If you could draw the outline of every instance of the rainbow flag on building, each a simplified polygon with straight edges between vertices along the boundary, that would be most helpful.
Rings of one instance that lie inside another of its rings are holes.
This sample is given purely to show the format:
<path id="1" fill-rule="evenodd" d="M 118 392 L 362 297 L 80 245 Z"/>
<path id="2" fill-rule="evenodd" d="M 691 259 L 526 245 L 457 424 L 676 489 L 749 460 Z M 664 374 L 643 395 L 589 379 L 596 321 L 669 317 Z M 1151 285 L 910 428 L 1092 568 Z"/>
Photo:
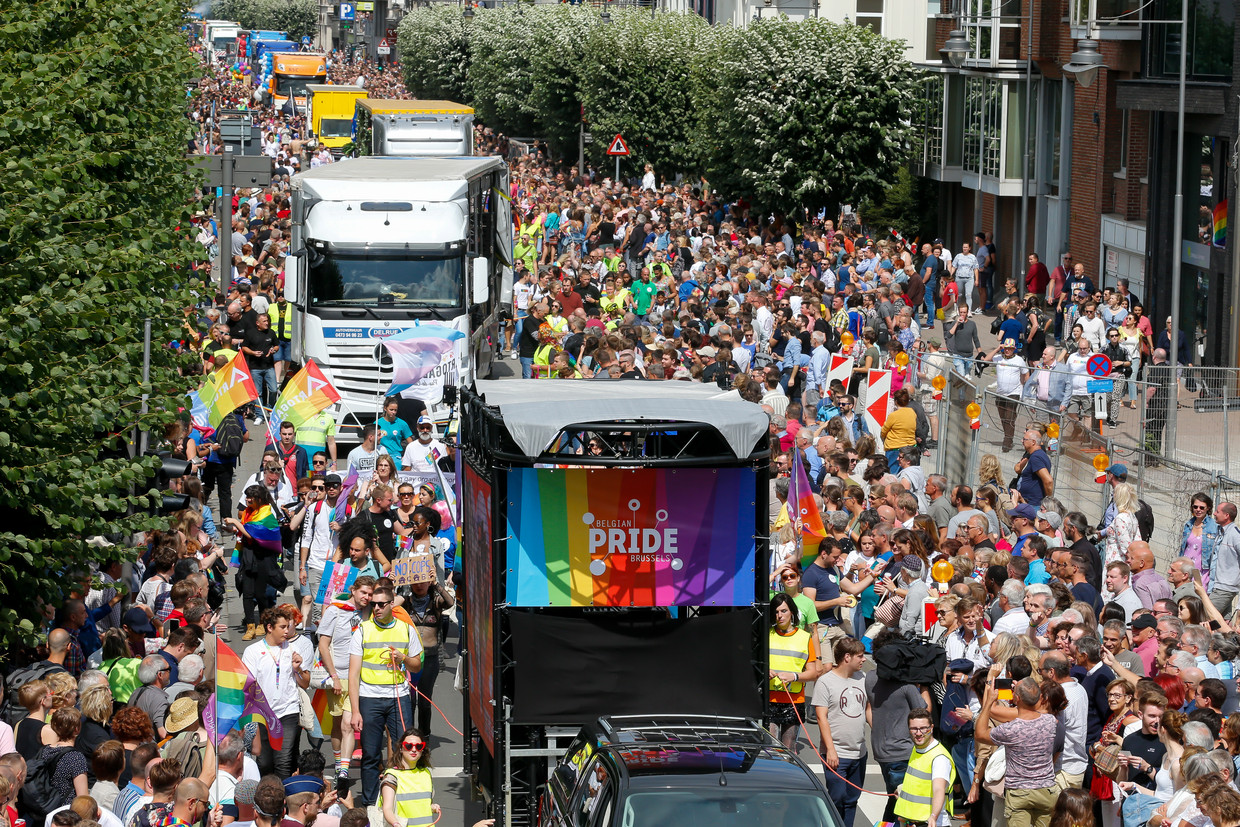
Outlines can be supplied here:
<path id="1" fill-rule="evenodd" d="M 282 422 L 287 421 L 299 426 L 321 411 L 340 400 L 340 395 L 313 360 L 309 358 L 304 368 L 291 378 L 286 384 L 270 413 L 271 433 L 278 434 Z"/>
<path id="2" fill-rule="evenodd" d="M 197 392 L 201 405 L 205 407 L 208 420 L 212 428 L 218 427 L 224 417 L 238 408 L 258 398 L 258 393 L 243 353 L 238 353 L 229 363 L 210 374 Z"/>
<path id="3" fill-rule="evenodd" d="M 218 642 L 216 690 L 204 713 L 204 723 L 213 743 L 218 744 L 229 732 L 243 727 L 250 722 L 262 723 L 267 729 L 270 743 L 274 750 L 281 749 L 283 736 L 282 725 L 279 718 L 274 714 L 261 689 L 238 655 L 222 639 Z"/>
<path id="4" fill-rule="evenodd" d="M 826 530 L 798 449 L 794 451 L 793 470 L 790 482 L 787 504 L 791 519 L 802 543 L 802 553 L 801 564 L 802 570 L 815 561 L 820 543 L 826 536 Z"/>
<path id="5" fill-rule="evenodd" d="M 280 526 L 273 509 L 270 505 L 265 504 L 253 509 L 248 508 L 241 514 L 241 521 L 246 531 L 255 545 L 278 554 L 282 552 L 283 547 Z"/>
<path id="6" fill-rule="evenodd" d="M 1212 237 L 1213 246 L 1221 248 L 1226 248 L 1227 232 L 1227 221 L 1228 201 L 1224 200 L 1214 207 L 1212 216 L 1213 220 Z"/>

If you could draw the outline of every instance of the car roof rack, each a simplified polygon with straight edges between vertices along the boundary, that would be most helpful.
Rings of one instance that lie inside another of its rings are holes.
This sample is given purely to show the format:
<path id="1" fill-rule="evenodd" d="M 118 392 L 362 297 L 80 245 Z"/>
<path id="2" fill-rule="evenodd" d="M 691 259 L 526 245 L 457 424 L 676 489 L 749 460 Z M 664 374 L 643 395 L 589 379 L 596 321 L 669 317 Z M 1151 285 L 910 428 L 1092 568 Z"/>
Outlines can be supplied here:
<path id="1" fill-rule="evenodd" d="M 619 744 L 643 742 L 656 744 L 721 743 L 761 746 L 778 746 L 779 742 L 754 719 L 730 716 L 686 715 L 622 715 L 618 716 L 604 716 L 599 719 L 599 725 L 605 735 L 614 743 Z"/>

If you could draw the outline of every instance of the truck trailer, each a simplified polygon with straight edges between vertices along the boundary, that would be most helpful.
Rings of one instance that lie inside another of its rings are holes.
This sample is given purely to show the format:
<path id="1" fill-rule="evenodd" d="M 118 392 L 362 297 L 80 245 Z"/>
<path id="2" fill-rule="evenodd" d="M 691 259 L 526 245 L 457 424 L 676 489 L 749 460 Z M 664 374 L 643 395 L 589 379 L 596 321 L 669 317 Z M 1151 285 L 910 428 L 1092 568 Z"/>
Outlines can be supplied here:
<path id="1" fill-rule="evenodd" d="M 475 154 L 473 129 L 474 109 L 451 101 L 432 100 L 372 99 L 357 99 L 354 142 L 360 154 L 383 156 L 469 156 Z"/>

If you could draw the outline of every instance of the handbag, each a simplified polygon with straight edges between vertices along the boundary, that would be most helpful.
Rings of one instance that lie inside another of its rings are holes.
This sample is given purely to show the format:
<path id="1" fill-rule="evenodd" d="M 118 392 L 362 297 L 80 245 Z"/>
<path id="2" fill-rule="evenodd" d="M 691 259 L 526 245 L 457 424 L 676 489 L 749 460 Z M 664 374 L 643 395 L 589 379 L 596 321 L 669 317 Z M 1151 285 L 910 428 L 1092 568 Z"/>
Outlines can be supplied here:
<path id="1" fill-rule="evenodd" d="M 998 335 L 1002 321 L 1003 319 L 997 318 L 992 321 L 990 328 L 991 335 Z"/>
<path id="2" fill-rule="evenodd" d="M 1118 744 L 1108 744 L 1096 749 L 1094 756 L 1094 764 L 1099 773 L 1112 780 L 1117 773 L 1120 766 L 1119 758 L 1121 749 Z"/>
<path id="3" fill-rule="evenodd" d="M 991 755 L 986 764 L 983 782 L 983 788 L 1000 798 L 1004 796 L 1005 788 L 1004 780 L 1006 775 L 1006 752 L 1004 746 L 998 746 Z"/>
<path id="4" fill-rule="evenodd" d="M 898 625 L 905 603 L 906 597 L 894 593 L 885 597 L 876 608 L 874 612 L 875 621 L 887 627 L 894 628 Z"/>
<path id="5" fill-rule="evenodd" d="M 317 716 L 314 711 L 310 697 L 306 690 L 298 687 L 299 701 L 299 724 L 301 728 L 308 732 L 313 732 L 318 724 Z"/>

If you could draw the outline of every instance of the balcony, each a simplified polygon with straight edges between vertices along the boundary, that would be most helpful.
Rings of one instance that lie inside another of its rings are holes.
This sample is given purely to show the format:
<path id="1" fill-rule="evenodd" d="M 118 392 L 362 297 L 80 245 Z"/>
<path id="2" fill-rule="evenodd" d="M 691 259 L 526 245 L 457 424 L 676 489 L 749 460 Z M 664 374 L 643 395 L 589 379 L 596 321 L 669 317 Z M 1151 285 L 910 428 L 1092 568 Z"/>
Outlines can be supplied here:
<path id="1" fill-rule="evenodd" d="M 1098 40 L 1140 40 L 1142 36 L 1141 27 L 1142 7 L 1150 4 L 1141 0 L 1072 0 L 1069 4 L 1071 35 L 1072 39 L 1083 39 L 1091 37 Z"/>

